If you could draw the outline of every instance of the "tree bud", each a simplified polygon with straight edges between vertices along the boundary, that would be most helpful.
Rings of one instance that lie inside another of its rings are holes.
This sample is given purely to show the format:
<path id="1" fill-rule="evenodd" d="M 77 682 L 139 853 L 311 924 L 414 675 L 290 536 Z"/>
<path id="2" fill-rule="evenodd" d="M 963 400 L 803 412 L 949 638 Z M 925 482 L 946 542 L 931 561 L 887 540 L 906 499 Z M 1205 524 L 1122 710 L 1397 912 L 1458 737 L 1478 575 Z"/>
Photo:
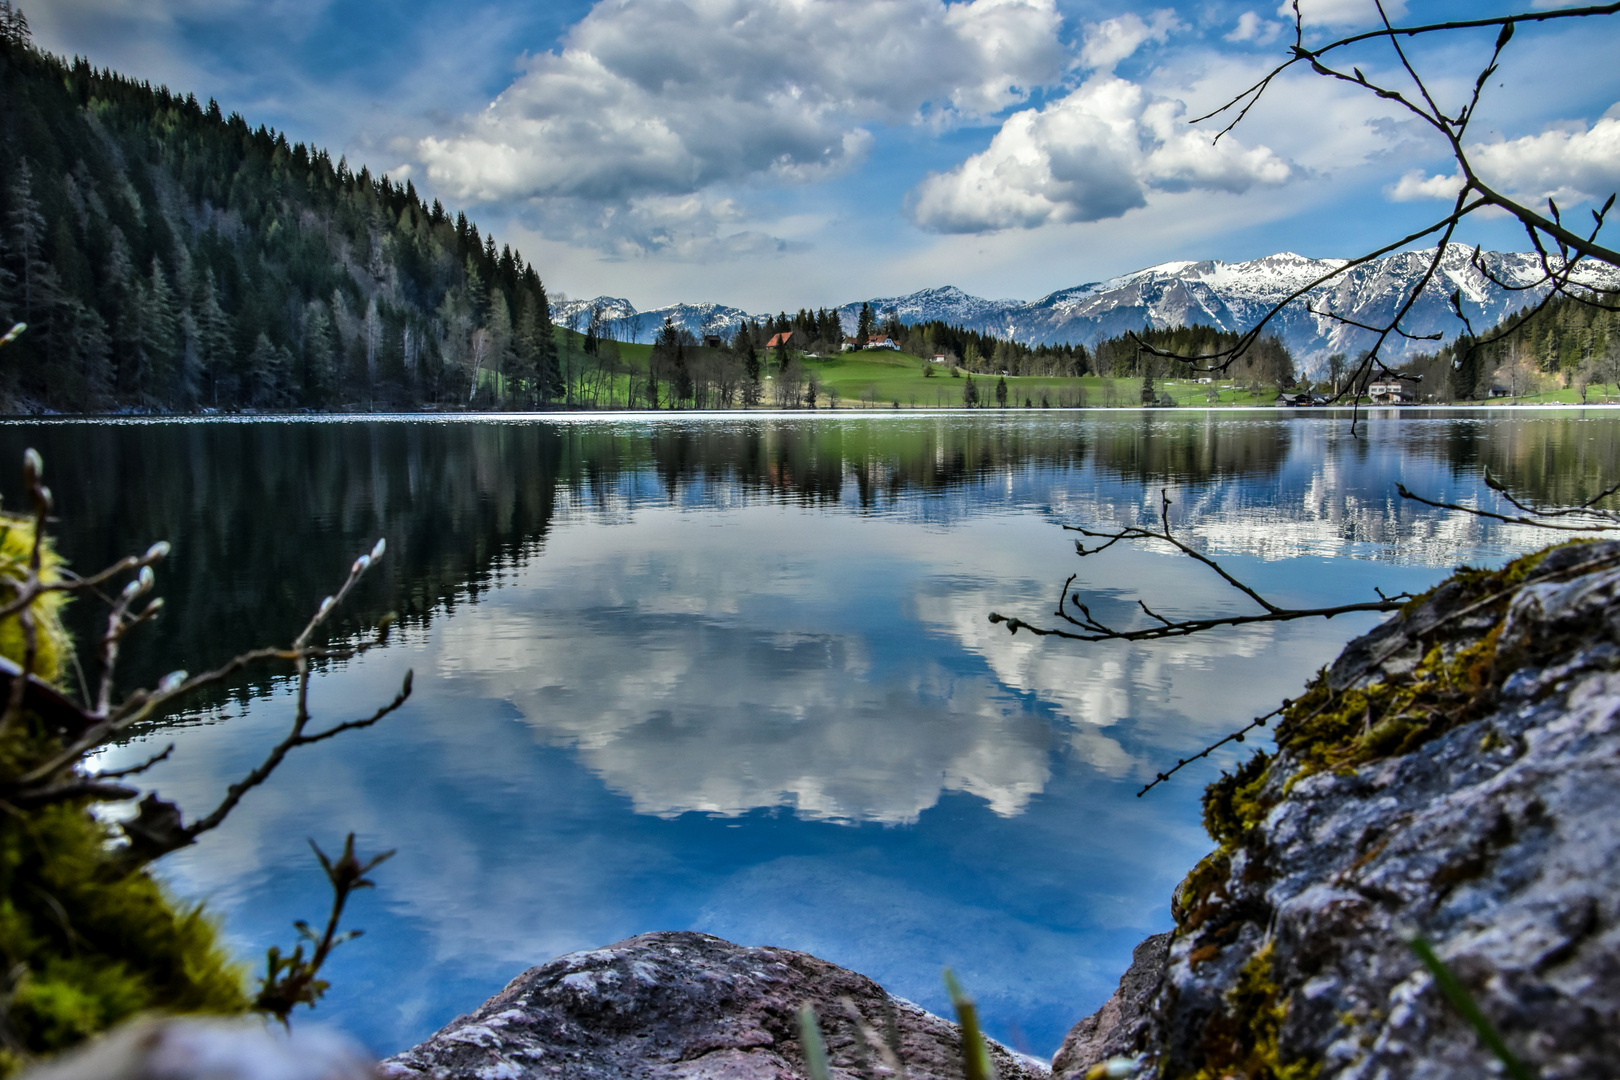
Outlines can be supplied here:
<path id="1" fill-rule="evenodd" d="M 188 672 L 182 669 L 174 671 L 164 676 L 160 681 L 157 688 L 158 692 L 166 694 L 172 692 L 182 685 L 188 677 Z"/>

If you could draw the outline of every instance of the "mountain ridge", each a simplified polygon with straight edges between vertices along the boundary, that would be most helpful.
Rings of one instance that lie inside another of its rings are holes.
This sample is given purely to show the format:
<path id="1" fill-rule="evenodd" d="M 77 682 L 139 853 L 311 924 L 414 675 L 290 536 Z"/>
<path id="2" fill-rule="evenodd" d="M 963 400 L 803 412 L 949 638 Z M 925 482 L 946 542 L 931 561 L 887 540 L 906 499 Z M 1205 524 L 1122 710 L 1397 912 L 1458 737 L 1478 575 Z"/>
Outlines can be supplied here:
<path id="1" fill-rule="evenodd" d="M 1247 261 L 1173 260 L 1099 281 L 1058 289 L 1032 301 L 981 298 L 949 284 L 902 295 L 851 301 L 836 308 L 846 332 L 853 333 L 860 306 L 869 303 L 880 318 L 892 310 L 903 322 L 940 321 L 1034 345 L 1078 344 L 1087 346 L 1141 327 L 1204 324 L 1228 331 L 1246 332 L 1286 297 L 1337 270 L 1340 276 L 1314 287 L 1268 322 L 1305 369 L 1319 369 L 1335 351 L 1353 355 L 1370 346 L 1374 334 L 1342 320 L 1371 324 L 1387 321 L 1427 270 L 1434 248 L 1396 253 L 1348 268 L 1346 259 L 1313 259 L 1286 251 Z M 1417 339 L 1391 336 L 1383 352 L 1394 361 L 1434 350 L 1466 329 L 1452 311 L 1450 297 L 1455 290 L 1476 333 L 1545 296 L 1539 255 L 1534 253 L 1481 251 L 1475 266 L 1473 249 L 1453 244 L 1402 324 Z M 632 340 L 650 340 L 666 316 L 695 335 L 718 333 L 729 338 L 744 320 L 769 317 L 719 303 L 675 304 L 639 312 L 627 299 L 604 297 L 559 304 L 554 313 L 558 323 L 600 301 L 610 306 Z M 1580 279 L 1588 284 L 1620 288 L 1620 269 L 1594 266 Z"/>

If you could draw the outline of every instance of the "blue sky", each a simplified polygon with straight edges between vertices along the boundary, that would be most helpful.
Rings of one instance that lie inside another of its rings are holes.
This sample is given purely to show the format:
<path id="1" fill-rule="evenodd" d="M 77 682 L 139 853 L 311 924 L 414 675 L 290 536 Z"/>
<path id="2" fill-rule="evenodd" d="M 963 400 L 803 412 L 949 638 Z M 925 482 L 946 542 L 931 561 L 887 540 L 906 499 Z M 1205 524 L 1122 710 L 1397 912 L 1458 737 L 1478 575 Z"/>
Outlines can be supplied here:
<path id="1" fill-rule="evenodd" d="M 1300 71 L 1279 82 L 1232 136 L 1212 146 L 1210 125 L 1187 124 L 1284 56 L 1294 30 L 1275 0 L 1154 3 L 1057 0 L 501 0 L 470 4 L 443 0 L 22 0 L 39 45 L 183 90 L 415 184 L 523 251 L 555 293 L 626 296 L 640 307 L 711 299 L 758 311 L 814 306 L 953 283 L 981 296 L 1028 298 L 1173 259 L 1249 259 L 1284 249 L 1315 257 L 1349 256 L 1442 215 L 1450 164 L 1441 142 L 1374 97 Z M 1620 186 L 1620 17 L 1520 30 L 1472 128 L 1482 170 L 1506 189 L 1576 208 Z M 1415 46 L 1414 59 L 1445 103 L 1462 101 L 1494 38 L 1482 32 Z M 1323 40 L 1377 19 L 1372 0 L 1302 0 L 1308 36 Z M 1397 0 L 1385 4 L 1398 23 L 1469 17 L 1534 5 Z M 1466 237 L 1500 249 L 1523 249 L 1524 237 L 1501 217 L 1480 221 Z M 1367 48 L 1355 58 L 1369 75 L 1394 77 L 1388 49 Z"/>

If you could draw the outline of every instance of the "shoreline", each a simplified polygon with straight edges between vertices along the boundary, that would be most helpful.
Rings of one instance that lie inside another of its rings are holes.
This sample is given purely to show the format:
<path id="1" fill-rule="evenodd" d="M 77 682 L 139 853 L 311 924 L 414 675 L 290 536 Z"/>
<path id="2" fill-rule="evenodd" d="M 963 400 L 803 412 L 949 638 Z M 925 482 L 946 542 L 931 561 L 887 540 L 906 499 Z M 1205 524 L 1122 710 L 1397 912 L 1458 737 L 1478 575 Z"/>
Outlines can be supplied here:
<path id="1" fill-rule="evenodd" d="M 466 412 L 459 411 L 209 414 L 187 413 L 17 414 L 0 416 L 0 426 L 28 426 L 54 424 L 367 423 L 444 422 L 535 422 L 574 423 L 633 420 L 822 419 L 970 416 L 1023 417 L 1057 414 L 1132 413 L 1171 414 L 1276 414 L 1282 416 L 1347 416 L 1387 418 L 1412 413 L 1503 412 L 1543 411 L 1561 413 L 1592 410 L 1620 413 L 1620 403 L 1596 404 L 1539 403 L 1535 404 L 1465 404 L 1289 407 L 1269 405 L 1186 406 L 1095 406 L 1035 408 L 939 408 L 667 410 L 554 410 Z"/>

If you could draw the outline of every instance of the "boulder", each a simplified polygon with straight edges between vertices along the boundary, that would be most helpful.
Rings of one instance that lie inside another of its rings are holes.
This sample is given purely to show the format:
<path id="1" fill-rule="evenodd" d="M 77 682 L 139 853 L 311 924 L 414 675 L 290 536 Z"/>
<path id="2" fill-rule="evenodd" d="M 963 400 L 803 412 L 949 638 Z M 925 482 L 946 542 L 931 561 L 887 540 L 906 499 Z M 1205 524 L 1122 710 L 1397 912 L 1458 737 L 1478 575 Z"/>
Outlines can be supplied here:
<path id="1" fill-rule="evenodd" d="M 301 1028 L 292 1034 L 270 1026 L 265 1020 L 188 1017 L 143 1017 L 125 1024 L 81 1048 L 65 1054 L 24 1074 L 23 1080 L 375 1080 L 369 1056 L 347 1038 L 319 1028 Z"/>
<path id="2" fill-rule="evenodd" d="M 381 1063 L 381 1075 L 395 1078 L 506 1080 L 620 1080 L 629 1076 L 659 1080 L 802 1080 L 806 1074 L 797 1018 L 801 1005 L 811 1003 L 820 1019 L 835 1080 L 888 1076 L 884 1053 L 894 1047 L 910 1080 L 962 1080 L 961 1035 L 957 1026 L 885 991 L 872 980 L 809 955 L 784 949 L 744 947 L 694 931 L 642 934 L 601 949 L 568 954 L 524 972 L 475 1012 L 454 1020 L 423 1043 Z M 1043 1067 L 991 1042 L 990 1052 L 1001 1080 L 1046 1080 Z"/>
<path id="3" fill-rule="evenodd" d="M 1059 1080 L 1077 1075 L 1083 1076 L 1093 1067 L 1114 1058 L 1135 1056 L 1141 1051 L 1151 1016 L 1149 1010 L 1157 994 L 1164 974 L 1172 934 L 1164 933 L 1147 938 L 1135 948 L 1131 965 L 1121 980 L 1118 990 L 1097 1012 L 1080 1021 L 1068 1034 L 1052 1060 L 1052 1075 Z"/>
<path id="4" fill-rule="evenodd" d="M 1053 1065 L 1067 1073 L 1108 1053 L 1141 1051 L 1159 1076 L 1447 1080 L 1493 1075 L 1502 1065 L 1412 948 L 1427 942 L 1514 1055 L 1542 1080 L 1611 1076 L 1620 1051 L 1620 543 L 1580 543 L 1518 561 L 1495 573 L 1467 570 L 1358 641 L 1289 709 L 1277 730 L 1279 749 L 1209 786 L 1204 818 L 1219 846 L 1177 890 L 1176 926 L 1156 975 L 1154 943 L 1100 1014 L 1080 1022 Z"/>

